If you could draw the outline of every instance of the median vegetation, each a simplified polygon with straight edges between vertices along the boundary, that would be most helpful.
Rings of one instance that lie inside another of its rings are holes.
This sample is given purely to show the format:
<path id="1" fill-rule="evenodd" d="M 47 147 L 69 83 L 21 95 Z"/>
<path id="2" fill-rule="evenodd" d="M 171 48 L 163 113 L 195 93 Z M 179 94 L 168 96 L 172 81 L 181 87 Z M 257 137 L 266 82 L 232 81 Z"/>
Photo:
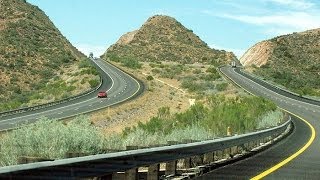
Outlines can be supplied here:
<path id="1" fill-rule="evenodd" d="M 19 81 L 18 79 L 12 79 L 11 82 L 12 87 L 8 89 L 2 89 L 0 84 L 0 93 L 4 91 L 12 91 L 12 95 L 9 97 L 4 97 L 0 96 L 0 112 L 19 108 L 37 105 L 59 100 L 73 96 L 86 91 L 90 89 L 98 86 L 100 82 L 99 74 L 96 68 L 92 65 L 88 59 L 82 58 L 79 63 L 66 68 L 66 70 L 59 73 L 54 73 L 50 71 L 45 69 L 39 73 L 42 79 L 38 82 L 32 83 L 32 88 L 28 90 L 21 88 L 17 85 Z"/>
<path id="2" fill-rule="evenodd" d="M 231 127 L 234 134 L 239 134 L 253 131 L 259 128 L 264 128 L 277 125 L 282 118 L 282 112 L 278 110 L 275 104 L 262 98 L 254 97 L 245 97 L 227 98 L 223 96 L 211 96 L 207 101 L 206 105 L 198 103 L 190 107 L 186 112 L 174 114 L 171 113 L 168 107 L 159 108 L 158 114 L 146 123 L 140 123 L 136 126 L 131 128 L 127 128 L 120 134 L 116 134 L 107 136 L 103 135 L 99 129 L 91 124 L 86 116 L 81 116 L 76 118 L 65 125 L 62 121 L 50 120 L 45 118 L 33 124 L 24 126 L 17 129 L 4 135 L 0 141 L 0 162 L 1 166 L 17 164 L 19 157 L 26 156 L 47 158 L 48 159 L 58 159 L 65 158 L 67 153 L 74 152 L 88 155 L 91 154 L 106 153 L 109 149 L 123 150 L 128 146 L 148 146 L 165 144 L 169 141 L 183 141 L 184 139 L 203 140 L 210 138 L 225 136 L 227 127 Z"/>

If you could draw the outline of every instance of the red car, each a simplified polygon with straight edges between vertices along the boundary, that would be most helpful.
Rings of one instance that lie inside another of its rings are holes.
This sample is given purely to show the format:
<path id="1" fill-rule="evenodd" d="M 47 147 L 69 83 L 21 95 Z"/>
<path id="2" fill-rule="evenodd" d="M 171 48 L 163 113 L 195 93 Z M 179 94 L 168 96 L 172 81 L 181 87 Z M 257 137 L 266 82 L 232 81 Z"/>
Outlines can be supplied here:
<path id="1" fill-rule="evenodd" d="M 107 97 L 107 93 L 104 91 L 100 91 L 97 96 L 99 98 L 106 98 Z"/>

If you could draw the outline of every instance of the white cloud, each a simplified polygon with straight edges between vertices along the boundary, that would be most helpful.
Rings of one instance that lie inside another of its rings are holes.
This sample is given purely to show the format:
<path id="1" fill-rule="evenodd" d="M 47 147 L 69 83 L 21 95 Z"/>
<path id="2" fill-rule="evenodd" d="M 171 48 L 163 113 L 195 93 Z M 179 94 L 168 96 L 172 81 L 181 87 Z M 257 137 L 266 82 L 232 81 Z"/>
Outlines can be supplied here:
<path id="1" fill-rule="evenodd" d="M 240 58 L 243 54 L 244 54 L 246 50 L 242 49 L 230 48 L 224 47 L 217 45 L 213 44 L 209 44 L 209 47 L 212 48 L 219 50 L 225 50 L 231 52 L 232 52 L 236 55 L 239 60 Z"/>
<path id="2" fill-rule="evenodd" d="M 104 53 L 106 51 L 107 47 L 108 46 L 99 45 L 85 44 L 79 43 L 81 44 L 75 44 L 75 45 L 79 51 L 80 51 L 86 55 L 88 56 L 91 52 L 93 53 L 94 57 L 98 57 Z"/>
<path id="3" fill-rule="evenodd" d="M 311 8 L 315 6 L 315 4 L 311 2 L 303 0 L 267 0 L 267 1 L 282 5 L 285 5 L 293 8 L 300 9 L 307 9 Z"/>
<path id="4" fill-rule="evenodd" d="M 316 14 L 317 15 L 304 12 L 286 12 L 284 13 L 278 13 L 270 15 L 236 15 L 232 14 L 216 15 L 220 17 L 231 19 L 254 25 L 267 27 L 266 28 L 266 32 L 276 32 L 277 35 L 281 32 L 285 32 L 285 34 L 296 31 L 302 31 L 310 29 L 319 28 L 320 26 L 320 15 Z"/>

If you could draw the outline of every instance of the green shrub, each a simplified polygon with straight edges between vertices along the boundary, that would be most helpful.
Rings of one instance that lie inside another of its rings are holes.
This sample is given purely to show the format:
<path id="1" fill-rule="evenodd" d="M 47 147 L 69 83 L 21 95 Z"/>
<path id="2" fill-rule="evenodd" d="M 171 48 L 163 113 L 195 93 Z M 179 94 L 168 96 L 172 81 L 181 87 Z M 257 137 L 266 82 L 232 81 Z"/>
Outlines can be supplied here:
<path id="1" fill-rule="evenodd" d="M 228 83 L 219 83 L 221 84 L 217 84 L 216 87 L 216 88 L 218 91 L 222 91 L 226 90 L 226 89 L 228 85 Z"/>
<path id="2" fill-rule="evenodd" d="M 81 116 L 73 120 L 66 126 L 60 121 L 43 118 L 35 123 L 23 126 L 18 129 L 11 132 L 4 136 L 0 141 L 1 148 L 0 155 L 0 165 L 3 166 L 17 164 L 18 157 L 23 156 L 39 157 L 53 159 L 65 158 L 66 152 L 79 152 L 91 154 L 99 153 L 103 149 L 104 139 L 96 127 L 92 126 L 87 117 Z"/>
<path id="3" fill-rule="evenodd" d="M 149 75 L 148 75 L 146 79 L 149 81 L 153 80 L 154 79 L 153 76 Z"/>
<path id="4" fill-rule="evenodd" d="M 89 80 L 90 87 L 93 88 L 97 87 L 99 84 L 100 83 L 99 80 L 93 79 L 94 80 Z"/>
<path id="5" fill-rule="evenodd" d="M 125 58 L 121 59 L 122 66 L 123 65 L 132 69 L 139 69 L 143 66 L 142 65 L 138 60 L 131 58 Z"/>

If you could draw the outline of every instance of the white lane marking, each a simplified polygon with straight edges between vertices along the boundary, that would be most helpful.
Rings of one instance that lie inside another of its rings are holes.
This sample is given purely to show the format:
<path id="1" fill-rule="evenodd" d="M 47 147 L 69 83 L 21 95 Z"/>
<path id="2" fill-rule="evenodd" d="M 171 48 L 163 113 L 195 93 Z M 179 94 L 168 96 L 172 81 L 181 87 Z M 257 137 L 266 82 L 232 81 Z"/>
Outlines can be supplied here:
<path id="1" fill-rule="evenodd" d="M 33 114 L 22 116 L 16 117 L 19 118 L 24 118 L 32 116 L 35 116 L 47 113 L 58 110 L 77 105 L 83 103 L 96 99 L 96 97 L 92 98 L 91 98 L 84 101 L 73 104 L 67 105 L 68 106 L 63 106 L 59 108 L 54 109 L 41 112 Z M 96 63 L 111 79 L 112 83 L 111 87 L 106 91 L 108 91 L 113 88 L 114 84 L 114 81 L 110 74 L 103 69 L 99 64 L 94 61 L 92 62 Z M 12 119 L 2 120 L 1 123 L 9 121 L 16 119 L 17 118 L 10 118 Z"/>
<path id="2" fill-rule="evenodd" d="M 113 88 L 114 84 L 114 80 L 111 75 L 107 72 L 106 73 L 105 69 L 100 66 L 97 61 L 92 61 L 99 66 L 102 71 L 103 69 L 103 73 L 104 71 L 111 79 L 112 83 L 111 87 L 106 91 L 108 91 Z"/>
<path id="3" fill-rule="evenodd" d="M 94 104 L 90 104 L 89 107 L 90 107 Z"/>
<path id="4" fill-rule="evenodd" d="M 243 75 L 236 72 L 235 71 L 232 67 L 232 71 L 236 74 L 239 75 L 248 80 L 256 84 L 265 89 L 278 95 L 282 97 L 284 97 L 291 100 L 301 103 L 307 104 L 313 106 L 318 107 L 320 106 L 312 104 L 305 102 L 301 101 L 285 96 L 282 95 L 263 86 L 248 78 L 244 76 Z M 266 82 L 266 83 L 270 85 L 270 84 Z"/>
<path id="5" fill-rule="evenodd" d="M 56 114 L 60 114 L 59 115 L 63 113 L 64 112 L 60 112 Z"/>
<path id="6" fill-rule="evenodd" d="M 58 119 L 63 119 L 76 116 L 81 114 L 85 114 L 96 110 L 103 109 L 103 108 L 112 106 L 119 103 L 123 102 L 132 97 L 138 93 L 141 87 L 140 86 L 139 82 L 135 79 L 121 70 L 117 68 L 113 65 L 107 62 L 104 62 L 110 65 L 111 66 L 112 66 L 117 70 L 122 72 L 127 76 L 133 80 L 138 84 L 138 88 L 135 93 L 128 97 L 118 102 L 115 102 L 106 106 L 101 107 L 91 110 L 86 111 L 72 115 L 61 118 Z M 10 121 L 10 119 L 8 120 L 4 120 L 0 122 L 0 124 L 5 121 Z M 40 119 L 40 117 L 35 118 L 38 119 Z M 14 128 L 10 128 L 8 129 L 12 129 Z M 5 130 L 0 130 L 2 131 L 6 130 L 4 129 Z M 109 99 L 111 99 L 110 97 Z M 64 108 L 63 106 L 62 108 Z M 116 95 L 115 96 L 116 98 Z"/>
<path id="7" fill-rule="evenodd" d="M 73 109 L 76 110 L 76 111 L 80 109 L 78 108 Z"/>

